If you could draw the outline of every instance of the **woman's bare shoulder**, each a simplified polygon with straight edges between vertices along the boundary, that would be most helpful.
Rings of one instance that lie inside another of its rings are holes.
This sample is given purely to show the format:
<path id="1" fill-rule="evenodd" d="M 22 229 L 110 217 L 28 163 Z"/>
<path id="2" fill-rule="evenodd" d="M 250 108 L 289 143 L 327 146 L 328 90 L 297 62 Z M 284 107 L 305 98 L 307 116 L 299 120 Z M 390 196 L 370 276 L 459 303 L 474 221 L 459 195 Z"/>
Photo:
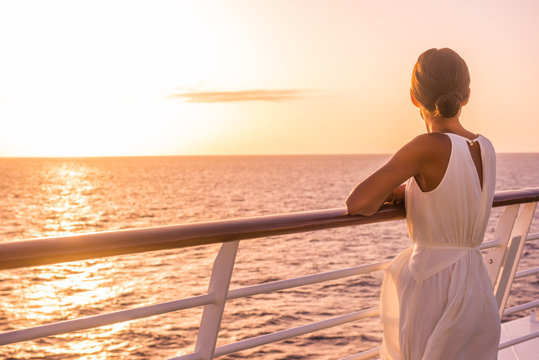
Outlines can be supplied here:
<path id="1" fill-rule="evenodd" d="M 446 145 L 450 145 L 451 141 L 449 137 L 445 134 L 440 132 L 430 132 L 432 133 L 427 133 L 419 135 L 410 141 L 410 143 L 414 143 L 415 146 L 429 146 Z"/>
<path id="2" fill-rule="evenodd" d="M 399 151 L 407 156 L 411 156 L 417 159 L 426 159 L 449 153 L 451 150 L 451 141 L 449 137 L 442 133 L 435 132 L 431 133 L 427 133 L 416 136 L 405 145 Z"/>

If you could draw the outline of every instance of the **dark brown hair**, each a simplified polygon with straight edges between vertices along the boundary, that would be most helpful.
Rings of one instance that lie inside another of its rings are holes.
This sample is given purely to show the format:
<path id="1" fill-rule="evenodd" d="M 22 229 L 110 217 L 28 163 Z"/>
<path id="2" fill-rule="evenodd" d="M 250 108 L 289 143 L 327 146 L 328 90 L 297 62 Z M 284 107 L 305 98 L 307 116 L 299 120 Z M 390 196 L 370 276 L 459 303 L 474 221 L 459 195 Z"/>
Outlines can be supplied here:
<path id="1" fill-rule="evenodd" d="M 412 77 L 411 92 L 417 101 L 436 116 L 441 116 L 447 118 L 453 117 L 457 115 L 460 109 L 462 102 L 467 100 L 469 96 L 470 75 L 465 61 L 454 51 L 448 48 L 436 49 L 433 48 L 426 51 L 420 55 L 414 67 Z"/>

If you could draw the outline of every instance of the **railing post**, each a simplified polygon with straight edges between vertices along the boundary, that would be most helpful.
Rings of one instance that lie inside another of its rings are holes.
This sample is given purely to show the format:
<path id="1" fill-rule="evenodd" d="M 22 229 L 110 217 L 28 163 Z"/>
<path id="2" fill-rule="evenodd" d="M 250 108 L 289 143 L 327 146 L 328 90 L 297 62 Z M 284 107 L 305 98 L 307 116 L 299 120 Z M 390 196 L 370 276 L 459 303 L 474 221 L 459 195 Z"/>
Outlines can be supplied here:
<path id="1" fill-rule="evenodd" d="M 487 250 L 485 257 L 485 264 L 493 287 L 495 286 L 497 281 L 499 272 L 501 268 L 504 257 L 506 253 L 507 246 L 514 226 L 520 204 L 516 204 L 505 207 L 497 223 L 495 230 L 494 239 L 493 239 L 497 246 Z"/>
<path id="2" fill-rule="evenodd" d="M 214 297 L 213 303 L 209 304 L 204 307 L 199 330 L 195 347 L 195 352 L 200 360 L 211 360 L 213 357 L 219 332 L 224 309 L 227 297 L 235 260 L 239 243 L 239 240 L 223 243 L 214 263 L 207 293 Z"/>
<path id="3" fill-rule="evenodd" d="M 529 230 L 536 206 L 536 203 L 527 203 L 522 205 L 522 208 L 515 222 L 510 238 L 511 239 L 507 247 L 502 263 L 497 280 L 494 286 L 494 293 L 498 304 L 501 318 L 503 313 L 514 277 L 517 269 L 522 251 L 528 235 Z"/>

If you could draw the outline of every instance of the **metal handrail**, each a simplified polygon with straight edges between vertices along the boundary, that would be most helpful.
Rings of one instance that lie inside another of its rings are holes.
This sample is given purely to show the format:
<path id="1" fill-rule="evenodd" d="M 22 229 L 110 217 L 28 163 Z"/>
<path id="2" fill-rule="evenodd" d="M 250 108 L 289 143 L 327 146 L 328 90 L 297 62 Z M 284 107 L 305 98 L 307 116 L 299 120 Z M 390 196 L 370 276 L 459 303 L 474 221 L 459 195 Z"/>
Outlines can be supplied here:
<path id="1" fill-rule="evenodd" d="M 5 332 L 0 334 L 0 346 L 25 341 L 32 340 L 48 336 L 56 335 L 94 328 L 126 321 L 134 320 L 185 309 L 207 305 L 212 303 L 214 299 L 210 294 L 207 294 L 188 298 L 123 310 L 69 320 L 55 322 L 30 328 Z"/>
<path id="2" fill-rule="evenodd" d="M 534 332 L 526 335 L 500 344 L 497 350 L 501 350 L 514 345 L 539 337 L 539 330 Z"/>
<path id="3" fill-rule="evenodd" d="M 537 301 L 533 301 L 514 306 L 510 308 L 506 308 L 504 311 L 503 315 L 505 316 L 513 314 L 524 310 L 531 309 L 537 307 L 539 307 L 539 300 L 535 300 Z"/>
<path id="4" fill-rule="evenodd" d="M 158 250 L 189 247 L 224 242 L 311 231 L 331 228 L 403 219 L 405 215 L 404 206 L 400 204 L 381 208 L 376 214 L 367 217 L 359 215 L 351 216 L 346 214 L 346 210 L 342 208 L 235 219 L 146 228 L 102 232 L 65 236 L 6 242 L 0 243 L 0 269 L 8 269 L 51 264 L 72 261 Z M 513 204 L 539 201 L 539 188 L 532 188 L 497 192 L 494 197 L 493 206 L 505 206 Z"/>
<path id="5" fill-rule="evenodd" d="M 378 308 L 370 308 L 351 313 L 334 317 L 324 320 L 311 323 L 294 328 L 284 330 L 261 336 L 250 338 L 233 343 L 220 346 L 215 349 L 215 357 L 233 353 L 286 339 L 295 336 L 301 335 L 354 321 L 370 317 L 377 316 L 379 312 Z M 179 357 L 174 359 L 181 359 Z"/>
<path id="6" fill-rule="evenodd" d="M 521 271 L 516 273 L 514 278 L 515 280 L 521 278 L 532 275 L 539 274 L 539 267 L 534 267 L 536 268 L 533 268 Z"/>

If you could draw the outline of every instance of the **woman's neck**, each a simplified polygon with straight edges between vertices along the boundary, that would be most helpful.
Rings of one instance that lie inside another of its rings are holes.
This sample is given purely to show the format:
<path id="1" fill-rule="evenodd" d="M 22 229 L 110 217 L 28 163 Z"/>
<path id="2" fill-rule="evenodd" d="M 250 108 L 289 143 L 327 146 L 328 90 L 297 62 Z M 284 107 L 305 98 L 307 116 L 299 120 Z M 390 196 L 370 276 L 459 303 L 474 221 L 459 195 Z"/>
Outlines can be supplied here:
<path id="1" fill-rule="evenodd" d="M 433 132 L 448 133 L 452 133 L 456 134 L 472 139 L 476 137 L 477 135 L 465 129 L 461 124 L 458 116 L 451 118 L 439 119 L 425 118 L 425 123 L 427 128 L 427 132 L 431 133 Z"/>
<path id="2" fill-rule="evenodd" d="M 464 129 L 460 123 L 458 118 L 453 118 L 451 119 L 435 120 L 427 124 L 427 132 L 439 132 L 446 133 L 444 132 L 458 133 Z"/>

